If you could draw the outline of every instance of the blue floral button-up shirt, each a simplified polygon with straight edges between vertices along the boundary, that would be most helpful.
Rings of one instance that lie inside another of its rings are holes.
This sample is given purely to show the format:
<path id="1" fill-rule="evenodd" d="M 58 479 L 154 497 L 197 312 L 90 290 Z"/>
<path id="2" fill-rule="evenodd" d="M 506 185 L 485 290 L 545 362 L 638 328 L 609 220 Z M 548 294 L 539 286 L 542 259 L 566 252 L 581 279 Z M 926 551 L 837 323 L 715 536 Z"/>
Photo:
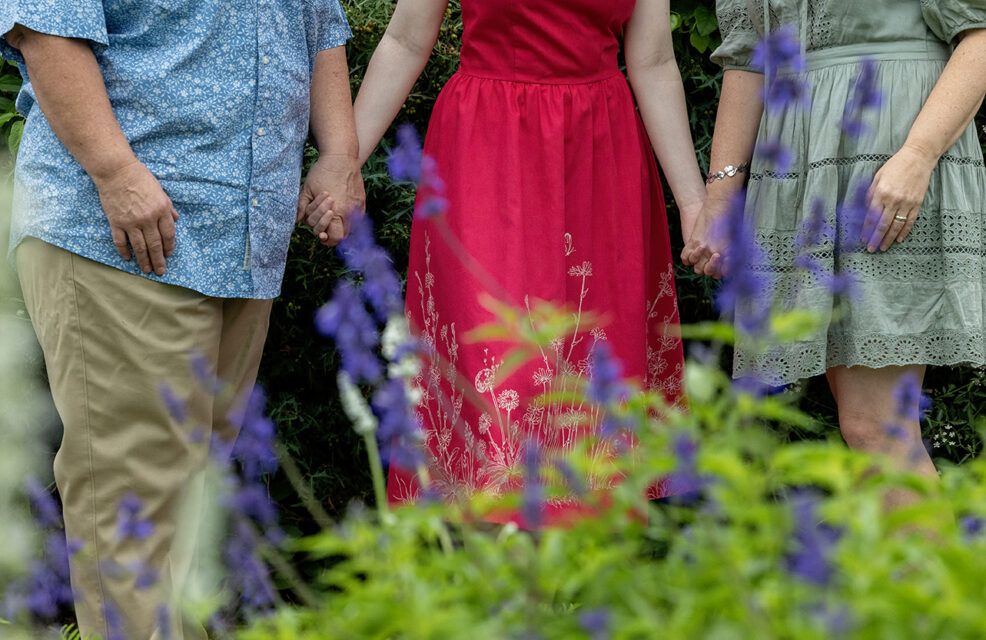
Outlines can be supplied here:
<path id="1" fill-rule="evenodd" d="M 30 236 L 130 273 L 195 290 L 209 296 L 268 299 L 278 296 L 297 206 L 304 143 L 308 134 L 311 78 L 317 52 L 344 44 L 351 35 L 339 0 L 4 0 L 0 6 L 0 35 L 20 24 L 39 32 L 89 40 L 100 65 L 114 112 L 136 155 L 160 181 L 179 213 L 176 248 L 165 276 L 142 275 L 135 260 L 128 262 L 118 256 L 94 183 L 56 137 L 37 103 L 28 77 L 16 104 L 27 119 L 16 165 L 11 249 Z M 0 38 L 2 56 L 23 62 L 18 53 Z"/>

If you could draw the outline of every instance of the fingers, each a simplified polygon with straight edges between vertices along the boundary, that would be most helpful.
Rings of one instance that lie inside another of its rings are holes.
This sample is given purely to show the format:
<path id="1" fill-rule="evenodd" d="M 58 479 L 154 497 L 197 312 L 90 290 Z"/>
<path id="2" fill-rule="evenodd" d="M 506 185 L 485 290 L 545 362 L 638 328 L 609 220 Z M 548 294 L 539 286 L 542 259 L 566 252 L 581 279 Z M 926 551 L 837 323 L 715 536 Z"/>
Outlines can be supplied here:
<path id="1" fill-rule="evenodd" d="M 127 234 L 135 257 L 142 272 L 148 275 L 151 271 L 152 267 L 151 261 L 148 254 L 146 241 L 145 241 L 142 230 L 138 228 L 129 229 Z"/>
<path id="2" fill-rule="evenodd" d="M 176 235 L 175 223 L 176 219 L 175 217 L 176 213 L 172 207 L 172 216 L 163 218 L 159 221 L 158 228 L 163 244 L 165 258 L 170 258 L 174 255 Z"/>
<path id="3" fill-rule="evenodd" d="M 919 208 L 915 208 L 908 212 L 907 217 L 907 222 L 904 223 L 902 228 L 896 238 L 896 242 L 901 243 L 908 237 L 916 222 L 919 214 Z"/>
<path id="4" fill-rule="evenodd" d="M 908 221 L 908 216 L 901 214 L 899 209 L 893 211 L 893 216 L 887 231 L 880 243 L 879 250 L 883 252 L 887 251 L 891 246 L 905 226 Z"/>
<path id="5" fill-rule="evenodd" d="M 113 243 L 118 253 L 124 260 L 129 261 L 131 260 L 132 256 L 128 242 L 126 232 L 118 227 L 111 225 L 111 230 Z"/>
<path id="6" fill-rule="evenodd" d="M 722 278 L 724 274 L 723 271 L 723 261 L 721 253 L 716 252 L 711 255 L 704 268 L 704 275 L 711 277 L 717 280 Z"/>
<path id="7" fill-rule="evenodd" d="M 307 210 L 312 200 L 311 194 L 308 189 L 303 186 L 302 187 L 299 194 L 299 198 L 296 219 L 296 225 L 302 223 L 305 219 Z"/>
<path id="8" fill-rule="evenodd" d="M 325 243 L 328 246 L 336 246 L 345 239 L 348 234 L 348 226 L 344 217 L 338 215 L 331 217 L 329 226 L 326 232 L 328 237 Z"/>
<path id="9" fill-rule="evenodd" d="M 166 264 L 163 238 L 159 229 L 160 220 L 159 223 L 147 226 L 141 229 L 150 263 L 154 273 L 160 276 L 164 275 L 166 271 Z"/>

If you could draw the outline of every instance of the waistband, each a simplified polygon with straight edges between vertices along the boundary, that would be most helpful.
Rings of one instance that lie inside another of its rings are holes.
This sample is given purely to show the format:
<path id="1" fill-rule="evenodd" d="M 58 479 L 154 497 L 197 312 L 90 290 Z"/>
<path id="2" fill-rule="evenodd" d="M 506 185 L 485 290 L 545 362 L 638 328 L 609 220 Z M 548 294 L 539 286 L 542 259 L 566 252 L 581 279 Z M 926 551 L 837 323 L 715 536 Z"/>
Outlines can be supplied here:
<path id="1" fill-rule="evenodd" d="M 866 58 L 882 61 L 904 61 L 908 60 L 925 61 L 948 61 L 952 50 L 945 44 L 939 41 L 930 39 L 923 41 L 912 41 L 873 43 L 863 43 L 839 46 L 808 52 L 806 58 L 808 71 L 827 67 L 857 63 Z"/>

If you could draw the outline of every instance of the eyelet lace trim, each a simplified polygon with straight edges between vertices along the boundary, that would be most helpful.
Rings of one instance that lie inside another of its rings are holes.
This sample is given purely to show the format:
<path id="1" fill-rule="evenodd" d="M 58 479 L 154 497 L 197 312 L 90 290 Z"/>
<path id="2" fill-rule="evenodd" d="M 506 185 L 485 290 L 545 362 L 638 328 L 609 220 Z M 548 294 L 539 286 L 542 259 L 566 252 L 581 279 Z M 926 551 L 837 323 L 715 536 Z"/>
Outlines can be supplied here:
<path id="1" fill-rule="evenodd" d="M 768 384 L 779 386 L 824 373 L 829 368 L 837 366 L 863 366 L 874 368 L 920 364 L 939 366 L 952 366 L 962 364 L 981 366 L 986 363 L 986 336 L 981 332 L 964 333 L 944 331 L 914 335 L 862 334 L 848 335 L 831 333 L 826 340 L 774 346 L 760 353 L 744 349 L 737 349 L 734 360 L 734 377 L 754 377 Z"/>
<path id="2" fill-rule="evenodd" d="M 846 166 L 865 163 L 876 163 L 883 164 L 890 160 L 892 156 L 888 154 L 861 154 L 855 156 L 840 158 L 828 158 L 809 163 L 807 171 L 778 172 L 768 170 L 752 172 L 750 176 L 750 181 L 757 181 L 765 179 L 784 180 L 798 179 L 811 171 L 831 166 Z M 983 168 L 986 164 L 982 158 L 971 158 L 946 155 L 940 159 L 939 163 L 965 167 Z"/>

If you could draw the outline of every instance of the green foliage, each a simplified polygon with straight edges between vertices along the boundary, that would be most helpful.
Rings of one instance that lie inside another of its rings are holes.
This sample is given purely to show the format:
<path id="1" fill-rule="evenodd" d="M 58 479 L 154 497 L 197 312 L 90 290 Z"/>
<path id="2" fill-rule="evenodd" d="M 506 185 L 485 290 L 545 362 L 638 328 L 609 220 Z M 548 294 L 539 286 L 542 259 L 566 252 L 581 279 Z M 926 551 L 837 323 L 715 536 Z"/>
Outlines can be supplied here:
<path id="1" fill-rule="evenodd" d="M 481 498 L 450 505 L 427 503 L 391 511 L 354 507 L 340 525 L 292 542 L 294 549 L 322 563 L 307 607 L 286 606 L 236 636 L 243 640 L 348 638 L 424 640 L 469 636 L 478 640 L 515 638 L 714 639 L 779 638 L 798 640 L 944 637 L 977 640 L 986 626 L 982 576 L 986 570 L 986 537 L 977 528 L 986 512 L 986 459 L 944 469 L 943 481 L 900 474 L 885 460 L 850 451 L 836 438 L 788 443 L 771 428 L 777 421 L 811 427 L 813 420 L 797 409 L 794 396 L 756 399 L 736 391 L 722 370 L 691 363 L 687 375 L 688 413 L 667 409 L 659 396 L 638 391 L 623 408 L 608 407 L 639 426 L 634 454 L 591 463 L 586 454 L 598 441 L 569 456 L 573 468 L 621 476 L 621 484 L 605 492 L 611 503 L 592 493 L 583 496 L 594 515 L 568 526 L 531 533 L 476 524 L 490 504 Z M 656 475 L 691 471 L 701 476 L 707 488 L 698 504 L 648 503 L 641 496 Z M 889 490 L 905 490 L 914 497 L 909 505 L 889 513 L 882 505 Z M 551 497 L 568 494 L 550 465 L 541 468 Z M 682 437 L 698 443 L 694 469 L 677 444 Z M 793 556 L 814 549 L 815 566 L 794 571 Z M 813 512 L 799 513 L 795 500 L 811 491 Z M 527 334 L 537 345 L 554 336 Z M 602 627 L 592 633 L 587 615 Z M 564 326 L 563 317 L 544 325 Z"/>
<path id="2" fill-rule="evenodd" d="M 0 60 L 0 138 L 6 141 L 7 148 L 11 156 L 16 156 L 24 126 L 24 117 L 15 110 L 15 98 L 21 87 L 21 79 L 17 67 L 10 62 Z"/>

